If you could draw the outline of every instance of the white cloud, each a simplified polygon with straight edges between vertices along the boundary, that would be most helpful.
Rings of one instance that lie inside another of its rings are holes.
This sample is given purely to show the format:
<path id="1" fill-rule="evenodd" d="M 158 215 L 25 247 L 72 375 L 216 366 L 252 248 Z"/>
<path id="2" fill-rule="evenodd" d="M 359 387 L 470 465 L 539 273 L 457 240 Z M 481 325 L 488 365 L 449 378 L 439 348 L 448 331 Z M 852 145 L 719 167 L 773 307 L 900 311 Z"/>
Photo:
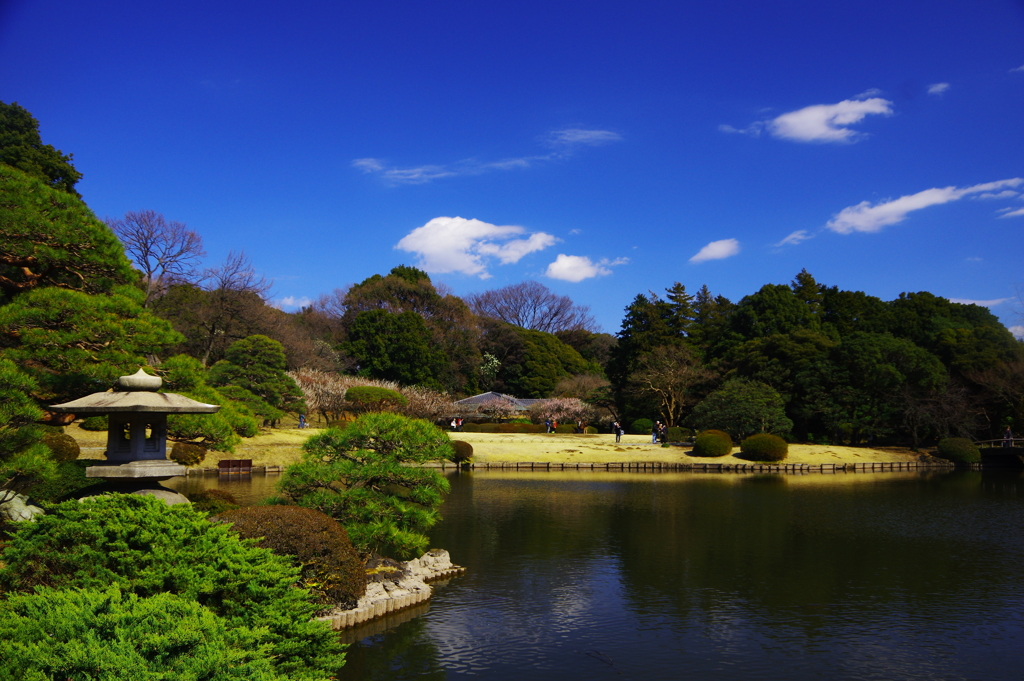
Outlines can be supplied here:
<path id="1" fill-rule="evenodd" d="M 1004 213 L 998 217 L 1004 218 L 1024 216 L 1024 208 L 1016 209 L 1002 209 L 1000 212 Z"/>
<path id="2" fill-rule="evenodd" d="M 1024 65 L 1018 67 L 1010 69 L 1009 72 L 1013 73 L 1014 72 L 1024 72 Z"/>
<path id="3" fill-rule="evenodd" d="M 549 264 L 545 275 L 551 278 L 575 283 L 590 278 L 612 274 L 609 267 L 625 264 L 629 262 L 628 258 L 618 258 L 614 260 L 602 259 L 595 263 L 585 256 L 558 254 L 555 261 Z"/>
<path id="4" fill-rule="evenodd" d="M 796 245 L 802 242 L 813 238 L 812 234 L 805 230 L 798 230 L 793 232 L 779 242 L 773 245 L 779 247 L 787 245 Z"/>
<path id="5" fill-rule="evenodd" d="M 304 296 L 300 297 L 292 296 L 287 296 L 274 301 L 274 306 L 279 309 L 283 309 L 287 308 L 292 309 L 306 307 L 310 305 L 313 301 L 309 298 Z"/>
<path id="6" fill-rule="evenodd" d="M 980 257 L 973 256 L 975 257 L 968 257 L 967 256 L 966 261 L 971 262 L 981 262 L 984 260 Z"/>
<path id="7" fill-rule="evenodd" d="M 865 99 L 851 99 L 828 105 L 812 105 L 799 110 L 782 114 L 766 124 L 773 136 L 798 142 L 849 142 L 857 138 L 861 134 L 846 127 L 859 122 L 869 114 L 889 115 L 893 113 L 892 102 L 878 97 Z"/>
<path id="8" fill-rule="evenodd" d="M 949 298 L 950 302 L 968 305 L 976 305 L 984 307 L 994 307 L 1010 300 L 1010 298 L 1006 298 L 987 300 L 979 300 L 956 298 Z"/>
<path id="9" fill-rule="evenodd" d="M 993 199 L 1005 199 L 1017 197 L 1019 193 L 1013 190 L 1008 189 L 997 193 L 995 192 L 988 192 L 982 193 L 973 198 L 988 200 Z"/>
<path id="10" fill-rule="evenodd" d="M 570 236 L 571 235 L 578 235 L 582 233 L 582 230 L 578 229 L 573 229 L 569 231 Z"/>
<path id="11" fill-rule="evenodd" d="M 439 179 L 457 176 L 478 175 L 491 172 L 530 168 L 534 164 L 554 161 L 570 157 L 580 148 L 598 146 L 611 142 L 623 140 L 620 134 L 611 131 L 571 128 L 552 131 L 542 142 L 552 149 L 551 153 L 508 158 L 492 161 L 481 161 L 471 158 L 445 165 L 431 164 L 412 167 L 389 166 L 384 160 L 376 158 L 364 158 L 352 160 L 351 166 L 365 173 L 377 175 L 390 185 L 423 184 Z"/>
<path id="12" fill-rule="evenodd" d="M 499 226 L 474 219 L 464 219 L 460 217 L 438 217 L 413 230 L 399 241 L 395 248 L 417 254 L 419 258 L 418 266 L 430 273 L 446 273 L 455 272 L 487 279 L 490 275 L 487 270 L 488 261 L 494 257 L 501 264 L 515 263 L 528 254 L 548 247 L 558 242 L 554 236 L 541 232 L 532 233 L 525 238 L 513 238 L 527 233 L 523 226 Z"/>
<path id="13" fill-rule="evenodd" d="M 1013 335 L 1016 339 L 1024 340 L 1024 325 L 1015 325 L 1008 328 Z M 1024 67 L 1021 68 L 1024 69 Z"/>
<path id="14" fill-rule="evenodd" d="M 740 129 L 734 127 L 730 125 L 724 124 L 718 126 L 718 129 L 722 132 L 748 135 L 754 137 L 759 136 L 765 127 L 765 123 L 762 121 L 756 121 L 746 128 Z"/>
<path id="15" fill-rule="evenodd" d="M 739 242 L 735 239 L 731 238 L 712 242 L 703 247 L 697 254 L 690 258 L 690 263 L 699 263 L 711 260 L 715 260 L 727 258 L 735 255 L 740 252 L 740 247 Z"/>
<path id="16" fill-rule="evenodd" d="M 966 196 L 1001 190 L 1007 187 L 1014 187 L 1024 184 L 1024 178 L 1013 178 L 964 188 L 950 187 L 929 189 L 874 205 L 867 201 L 845 208 L 825 225 L 828 229 L 841 234 L 849 234 L 855 232 L 871 233 L 880 231 L 883 227 L 901 222 L 913 211 L 958 200 Z"/>
<path id="17" fill-rule="evenodd" d="M 940 95 L 946 92 L 950 88 L 950 84 L 945 82 L 940 83 L 936 83 L 928 86 L 927 90 L 928 94 L 936 95 Z"/>

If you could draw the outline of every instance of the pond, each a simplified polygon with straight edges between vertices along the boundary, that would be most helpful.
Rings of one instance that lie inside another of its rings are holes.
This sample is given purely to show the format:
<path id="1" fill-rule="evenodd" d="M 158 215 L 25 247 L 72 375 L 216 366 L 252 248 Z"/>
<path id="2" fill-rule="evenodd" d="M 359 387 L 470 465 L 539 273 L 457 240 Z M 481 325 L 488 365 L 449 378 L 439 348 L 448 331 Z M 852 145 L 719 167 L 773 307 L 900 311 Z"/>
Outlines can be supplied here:
<path id="1" fill-rule="evenodd" d="M 432 532 L 432 545 L 448 549 L 467 574 L 437 588 L 429 608 L 345 634 L 353 641 L 341 679 L 521 679 L 525 673 L 533 681 L 582 677 L 589 679 L 1004 679 L 1018 677 L 1024 656 L 1024 482 L 1019 473 L 984 472 L 745 476 L 723 474 L 513 473 L 492 471 L 454 474 L 442 521 Z"/>

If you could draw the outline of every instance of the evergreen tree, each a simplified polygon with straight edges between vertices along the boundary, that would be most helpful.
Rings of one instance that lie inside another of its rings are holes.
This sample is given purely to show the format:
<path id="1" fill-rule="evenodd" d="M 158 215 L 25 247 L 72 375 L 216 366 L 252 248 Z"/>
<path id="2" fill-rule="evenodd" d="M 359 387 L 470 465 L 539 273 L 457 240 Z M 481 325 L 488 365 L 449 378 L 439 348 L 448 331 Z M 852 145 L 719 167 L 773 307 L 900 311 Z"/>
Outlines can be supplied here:
<path id="1" fill-rule="evenodd" d="M 52 146 L 43 143 L 39 133 L 39 123 L 30 113 L 15 102 L 10 104 L 0 102 L 0 163 L 16 168 L 43 181 L 50 187 L 80 197 L 73 187 L 82 176 L 71 163 L 72 154 L 66 155 Z"/>
<path id="2" fill-rule="evenodd" d="M 285 412 L 305 411 L 302 393 L 294 380 L 285 373 L 286 363 L 284 348 L 279 342 L 262 335 L 253 335 L 232 344 L 225 353 L 225 358 L 210 368 L 210 382 L 213 386 L 222 388 L 222 394 L 248 405 L 252 411 L 264 418 L 265 422 L 274 422 L 283 417 Z"/>

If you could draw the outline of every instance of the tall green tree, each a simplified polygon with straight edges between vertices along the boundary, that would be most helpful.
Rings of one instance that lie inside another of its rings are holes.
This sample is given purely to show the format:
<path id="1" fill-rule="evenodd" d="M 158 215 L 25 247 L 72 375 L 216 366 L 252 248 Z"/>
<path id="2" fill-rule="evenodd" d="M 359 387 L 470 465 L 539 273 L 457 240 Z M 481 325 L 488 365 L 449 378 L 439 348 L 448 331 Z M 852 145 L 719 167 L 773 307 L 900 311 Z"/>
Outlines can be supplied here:
<path id="1" fill-rule="evenodd" d="M 251 409 L 267 421 L 274 422 L 283 417 L 285 412 L 306 411 L 302 393 L 294 380 L 285 373 L 287 367 L 284 349 L 281 343 L 262 335 L 253 335 L 232 344 L 226 351 L 225 358 L 211 367 L 209 380 L 213 386 L 221 388 L 221 392 L 244 403 L 249 400 Z M 228 388 L 240 388 L 257 398 L 260 402 L 252 402 L 247 395 L 240 394 L 233 396 Z"/>
<path id="2" fill-rule="evenodd" d="M 13 167 L 41 180 L 51 187 L 78 197 L 74 187 L 77 182 L 83 176 L 72 166 L 72 154 L 66 155 L 52 146 L 42 142 L 39 131 L 39 122 L 26 110 L 15 102 L 10 104 L 0 102 L 0 163 Z"/>
<path id="3" fill-rule="evenodd" d="M 109 293 L 117 285 L 133 282 L 137 279 L 118 239 L 76 196 L 48 187 L 44 182 L 18 170 L 0 163 L 0 250 L 0 290 L 7 299 L 35 288 L 51 286 L 89 293 Z"/>
<path id="4" fill-rule="evenodd" d="M 343 352 L 355 360 L 359 374 L 367 377 L 393 381 L 403 385 L 418 385 L 442 389 L 441 378 L 446 369 L 447 359 L 443 351 L 431 342 L 431 337 L 423 318 L 411 310 L 395 313 L 380 309 L 360 312 L 348 328 L 347 339 L 342 345 Z"/>
<path id="5" fill-rule="evenodd" d="M 333 517 L 345 527 L 354 545 L 363 553 L 376 552 L 404 559 L 420 555 L 429 546 L 426 531 L 440 519 L 439 508 L 449 488 L 449 482 L 436 470 L 414 465 L 454 458 L 454 450 L 446 433 L 430 423 L 391 413 L 363 414 L 345 429 L 329 429 L 306 440 L 302 462 L 288 467 L 279 487 L 285 496 L 299 505 L 316 509 Z"/>
<path id="6" fill-rule="evenodd" d="M 786 416 L 782 397 L 771 387 L 759 382 L 733 379 L 728 381 L 719 389 L 709 395 L 694 408 L 689 421 L 697 430 L 718 429 L 729 433 L 736 442 L 752 434 L 767 433 L 782 435 L 788 434 L 793 424 Z"/>

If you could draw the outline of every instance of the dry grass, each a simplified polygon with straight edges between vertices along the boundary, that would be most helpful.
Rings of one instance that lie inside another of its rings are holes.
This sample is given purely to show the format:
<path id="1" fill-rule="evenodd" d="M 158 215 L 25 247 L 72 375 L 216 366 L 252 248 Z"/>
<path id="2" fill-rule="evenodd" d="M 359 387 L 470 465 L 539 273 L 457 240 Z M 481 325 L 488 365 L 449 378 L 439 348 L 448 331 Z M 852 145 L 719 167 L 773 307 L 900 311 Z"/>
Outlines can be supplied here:
<path id="1" fill-rule="evenodd" d="M 613 435 L 462 433 L 451 433 L 452 438 L 469 442 L 474 448 L 473 461 L 490 463 L 503 462 L 582 462 L 605 463 L 636 461 L 676 463 L 700 461 L 712 461 L 720 463 L 740 463 L 745 461 L 738 458 L 739 449 L 735 447 L 731 455 L 717 459 L 698 459 L 688 455 L 688 448 L 652 445 L 648 435 L 624 435 L 621 443 L 616 444 Z M 263 429 L 258 436 L 244 440 L 234 453 L 209 452 L 204 466 L 216 465 L 216 460 L 229 458 L 252 459 L 255 465 L 288 465 L 301 459 L 301 444 L 319 429 Z M 822 463 L 893 462 L 917 460 L 919 454 L 903 448 L 878 448 L 794 444 L 789 447 L 788 463 L 818 464 Z M 101 458 L 106 439 L 105 432 L 84 431 L 76 424 L 65 429 L 83 448 L 82 458 Z"/>

